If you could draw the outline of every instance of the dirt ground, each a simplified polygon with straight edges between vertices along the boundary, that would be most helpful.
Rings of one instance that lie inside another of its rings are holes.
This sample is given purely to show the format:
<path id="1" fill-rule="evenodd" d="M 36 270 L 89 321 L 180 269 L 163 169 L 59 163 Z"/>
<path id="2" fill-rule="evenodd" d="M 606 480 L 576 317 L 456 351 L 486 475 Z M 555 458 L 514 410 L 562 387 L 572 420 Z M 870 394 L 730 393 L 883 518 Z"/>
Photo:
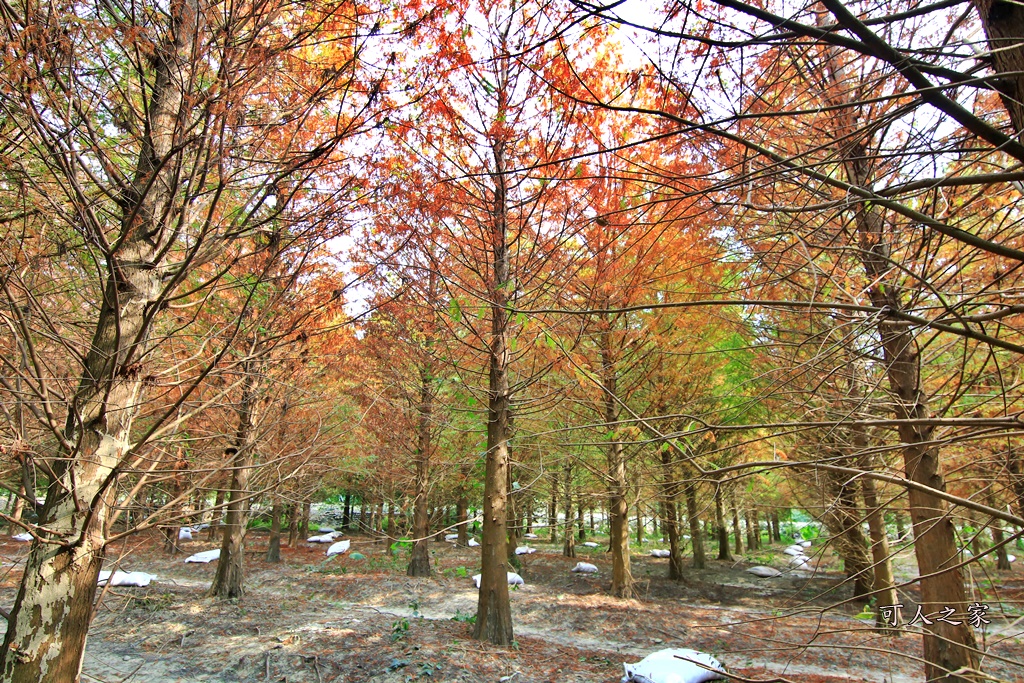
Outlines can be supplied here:
<path id="1" fill-rule="evenodd" d="M 216 565 L 184 564 L 185 555 L 167 556 L 155 535 L 140 535 L 111 550 L 106 567 L 153 573 L 159 578 L 146 588 L 109 588 L 98 604 L 83 671 L 83 681 L 149 683 L 240 681 L 287 683 L 392 683 L 415 681 L 598 683 L 619 681 L 623 665 L 666 647 L 685 647 L 715 654 L 739 680 L 896 683 L 922 680 L 920 636 L 884 637 L 854 615 L 859 609 L 842 603 L 848 593 L 826 552 L 820 570 L 761 580 L 743 571 L 751 564 L 710 561 L 707 570 L 690 570 L 684 582 L 667 581 L 667 560 L 634 553 L 633 572 L 639 583 L 639 598 L 628 601 L 609 598 L 610 560 L 603 549 L 578 548 L 577 559 L 563 558 L 559 548 L 532 540 L 538 553 L 522 557 L 525 586 L 511 593 L 516 643 L 510 651 L 472 640 L 469 620 L 476 610 L 476 592 L 470 576 L 479 571 L 478 552 L 444 543 L 432 544 L 434 577 L 417 580 L 404 576 L 406 558 L 389 556 L 384 545 L 354 536 L 352 550 L 366 556 L 325 558 L 326 546 L 302 543 L 282 550 L 282 564 L 265 563 L 266 535 L 253 531 L 248 538 L 246 597 L 231 603 L 205 597 Z M 990 605 L 990 624 L 978 634 L 988 652 L 983 668 L 999 681 L 1024 681 L 1024 570 L 973 578 L 988 591 L 978 596 Z M 0 605 L 12 605 L 27 545 L 2 537 L 0 548 L 4 569 Z M 568 570 L 581 559 L 598 565 L 598 575 L 573 574 Z M 217 547 L 204 539 L 186 545 L 186 554 Z M 914 603 L 914 590 L 906 590 L 902 602 Z"/>

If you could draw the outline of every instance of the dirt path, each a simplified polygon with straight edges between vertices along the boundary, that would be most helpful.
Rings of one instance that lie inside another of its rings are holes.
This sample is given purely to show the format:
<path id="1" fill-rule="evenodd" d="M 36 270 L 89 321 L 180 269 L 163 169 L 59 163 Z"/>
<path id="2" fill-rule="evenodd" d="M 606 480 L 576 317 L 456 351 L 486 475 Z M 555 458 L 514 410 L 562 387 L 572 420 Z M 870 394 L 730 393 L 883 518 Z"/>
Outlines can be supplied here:
<path id="1" fill-rule="evenodd" d="M 666 647 L 685 647 L 713 653 L 736 674 L 753 679 L 783 678 L 804 683 L 866 681 L 900 683 L 920 680 L 919 637 L 883 638 L 847 610 L 822 608 L 838 601 L 835 587 L 841 577 L 827 573 L 763 581 L 743 572 L 743 567 L 717 563 L 680 584 L 663 579 L 666 561 L 636 556 L 633 572 L 641 582 L 641 599 L 624 601 L 606 596 L 608 569 L 603 552 L 582 557 L 602 568 L 597 577 L 569 573 L 574 561 L 545 548 L 523 560 L 526 586 L 511 593 L 518 648 L 506 651 L 471 640 L 469 618 L 476 610 L 476 591 L 469 576 L 476 571 L 476 552 L 439 543 L 433 547 L 435 578 L 414 579 L 404 576 L 402 560 L 384 555 L 383 547 L 359 538 L 353 544 L 367 559 L 345 556 L 326 561 L 319 545 L 284 549 L 284 563 L 270 566 L 260 558 L 261 537 L 253 534 L 247 559 L 248 593 L 240 602 L 222 602 L 205 597 L 215 566 L 187 564 L 161 553 L 155 539 L 136 539 L 121 562 L 122 568 L 149 572 L 160 577 L 149 588 L 111 588 L 98 607 L 88 647 L 83 680 L 100 682 L 285 681 L 293 683 L 433 681 L 596 683 L 619 681 L 624 663 Z M 10 542 L 0 545 L 7 568 L 0 601 L 11 604 L 19 572 L 9 567 L 26 549 Z M 1020 661 L 1024 657 L 1019 625 L 994 653 Z M 994 661 L 985 668 L 1005 680 L 1024 680 L 1024 668 Z M 1003 586 L 1003 594 L 1022 588 L 1017 578 Z M 207 550 L 211 544 L 195 543 L 190 550 Z"/>

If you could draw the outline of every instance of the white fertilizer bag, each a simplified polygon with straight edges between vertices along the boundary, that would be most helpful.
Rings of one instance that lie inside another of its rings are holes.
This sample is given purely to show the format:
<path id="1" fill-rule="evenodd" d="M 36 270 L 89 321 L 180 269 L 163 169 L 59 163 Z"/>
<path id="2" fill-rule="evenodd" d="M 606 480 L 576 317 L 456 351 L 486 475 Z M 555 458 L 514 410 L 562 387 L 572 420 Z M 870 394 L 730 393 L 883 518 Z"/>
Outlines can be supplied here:
<path id="1" fill-rule="evenodd" d="M 208 563 L 219 559 L 220 555 L 220 549 L 215 549 L 213 550 L 205 551 L 193 555 L 185 559 L 184 562 L 189 563 Z"/>
<path id="2" fill-rule="evenodd" d="M 652 549 L 650 552 L 650 556 L 654 557 L 663 558 L 667 558 L 671 556 L 671 551 L 667 549 Z"/>
<path id="3" fill-rule="evenodd" d="M 468 542 L 468 546 L 471 547 L 477 547 L 481 544 L 479 542 L 472 538 L 470 538 Z"/>
<path id="4" fill-rule="evenodd" d="M 23 542 L 31 542 L 33 539 L 32 535 L 26 532 L 12 536 L 12 540 Z"/>
<path id="5" fill-rule="evenodd" d="M 583 543 L 583 547 L 596 548 L 601 546 L 597 543 L 592 541 L 588 541 Z"/>
<path id="6" fill-rule="evenodd" d="M 590 574 L 598 572 L 598 568 L 594 565 L 590 563 L 584 562 L 578 562 L 576 566 L 570 570 L 571 572 L 580 573 L 585 573 Z"/>
<path id="7" fill-rule="evenodd" d="M 796 545 L 792 545 L 784 549 L 783 552 L 784 554 L 792 556 L 799 556 L 804 554 L 804 547 Z"/>
<path id="8" fill-rule="evenodd" d="M 507 572 L 507 579 L 508 585 L 525 585 L 525 583 L 521 576 L 514 572 Z M 475 584 L 478 589 L 480 588 L 481 574 L 477 574 L 472 577 Z"/>
<path id="9" fill-rule="evenodd" d="M 446 541 L 456 541 L 458 538 L 458 533 L 454 533 L 450 534 L 446 534 L 443 539 Z"/>
<path id="10" fill-rule="evenodd" d="M 191 528 L 187 527 L 183 527 L 179 529 L 178 536 L 178 541 L 191 541 L 193 540 Z"/>
<path id="11" fill-rule="evenodd" d="M 536 552 L 536 549 L 528 546 L 520 546 L 515 549 L 515 555 L 521 555 L 532 554 Z"/>
<path id="12" fill-rule="evenodd" d="M 332 532 L 307 538 L 307 543 L 333 543 L 336 538 L 341 535 L 339 532 Z"/>
<path id="13" fill-rule="evenodd" d="M 109 582 L 111 586 L 125 586 L 146 587 L 156 576 L 143 572 L 127 572 L 115 571 L 111 578 L 111 572 L 105 570 L 100 572 L 99 576 L 98 585 L 103 586 Z"/>
<path id="14" fill-rule="evenodd" d="M 624 663 L 625 674 L 620 683 L 703 683 L 710 681 L 726 679 L 721 674 L 724 670 L 723 665 L 711 655 L 689 649 L 666 649 L 653 653 L 634 665 Z"/>
<path id="15" fill-rule="evenodd" d="M 781 576 L 782 572 L 773 568 L 764 566 L 757 566 L 746 569 L 746 572 L 761 578 L 773 578 Z"/>
<path id="16" fill-rule="evenodd" d="M 351 542 L 350 540 L 343 540 L 330 546 L 327 551 L 327 557 L 339 554 L 343 554 L 349 550 Z"/>
<path id="17" fill-rule="evenodd" d="M 525 535 L 524 533 L 524 538 L 531 539 L 537 539 L 539 535 L 532 533 L 526 533 Z"/>

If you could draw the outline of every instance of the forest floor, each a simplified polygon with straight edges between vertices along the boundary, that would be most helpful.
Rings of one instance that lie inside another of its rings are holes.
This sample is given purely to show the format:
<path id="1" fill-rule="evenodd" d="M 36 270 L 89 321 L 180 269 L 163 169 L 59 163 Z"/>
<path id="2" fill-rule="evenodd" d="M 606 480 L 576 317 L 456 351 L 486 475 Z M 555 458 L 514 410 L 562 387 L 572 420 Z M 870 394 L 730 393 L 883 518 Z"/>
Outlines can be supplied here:
<path id="1" fill-rule="evenodd" d="M 346 555 L 325 559 L 326 546 L 302 543 L 282 549 L 283 563 L 265 562 L 266 534 L 252 531 L 248 539 L 246 596 L 239 601 L 219 601 L 206 597 L 216 564 L 183 564 L 184 555 L 165 555 L 157 535 L 140 534 L 111 549 L 106 567 L 154 574 L 159 578 L 146 588 L 109 588 L 100 600 L 89 639 L 82 681 L 149 683 L 236 681 L 287 683 L 395 683 L 411 681 L 602 683 L 620 680 L 623 662 L 634 662 L 661 648 L 682 647 L 713 653 L 739 680 L 896 683 L 922 680 L 920 636 L 884 637 L 856 615 L 860 608 L 843 602 L 849 593 L 827 552 L 820 555 L 821 569 L 761 580 L 744 571 L 751 563 L 709 561 L 707 570 L 688 570 L 685 582 L 667 580 L 667 560 L 634 553 L 632 567 L 640 592 L 635 600 L 609 598 L 610 559 L 602 549 L 578 548 L 575 560 L 561 556 L 561 548 L 531 540 L 538 553 L 521 557 L 526 585 L 511 593 L 516 643 L 509 651 L 470 638 L 477 593 L 470 576 L 479 571 L 477 549 L 458 549 L 449 543 L 432 543 L 433 578 L 405 577 L 405 558 L 389 556 L 384 545 L 354 536 L 352 550 L 366 556 L 362 560 Z M 1024 571 L 1017 570 L 977 579 L 975 584 L 988 586 L 989 624 L 980 634 L 988 653 L 983 668 L 998 681 L 1024 681 Z M 0 539 L 0 558 L 5 568 L 0 587 L 0 605 L 12 605 L 28 545 Z M 598 575 L 573 574 L 568 570 L 581 559 L 598 565 Z M 217 547 L 204 540 L 185 544 L 185 554 Z M 915 604 L 913 588 L 900 595 L 903 603 Z M 901 571 L 913 565 L 903 556 Z M 762 562 L 771 551 L 759 551 Z"/>

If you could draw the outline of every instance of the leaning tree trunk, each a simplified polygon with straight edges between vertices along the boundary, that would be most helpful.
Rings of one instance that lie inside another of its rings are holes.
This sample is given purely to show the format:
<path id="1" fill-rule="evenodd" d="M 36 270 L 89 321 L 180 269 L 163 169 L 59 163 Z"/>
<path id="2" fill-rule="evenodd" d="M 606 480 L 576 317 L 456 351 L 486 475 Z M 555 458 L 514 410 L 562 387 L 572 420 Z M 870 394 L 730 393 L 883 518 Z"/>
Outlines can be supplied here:
<path id="1" fill-rule="evenodd" d="M 39 539 L 32 542 L 0 654 L 0 680 L 13 683 L 78 681 L 106 540 L 106 528 L 114 497 L 117 467 L 130 449 L 132 423 L 139 409 L 148 347 L 156 307 L 162 296 L 166 254 L 176 223 L 174 179 L 177 165 L 174 156 L 182 130 L 181 119 L 187 105 L 181 87 L 190 80 L 188 72 L 199 12 L 191 2 L 172 0 L 168 5 L 171 28 L 149 54 L 150 81 L 146 128 L 131 185 L 122 189 L 121 235 L 88 240 L 98 248 L 97 259 L 108 269 L 91 342 L 75 394 L 71 400 L 59 455 L 51 465 L 52 475 L 38 525 Z M 39 50 L 51 50 L 41 38 Z M 82 214 L 84 224 L 96 216 Z M 59 156 L 63 141 L 53 147 Z M 42 23 L 43 17 L 27 17 Z"/>
<path id="2" fill-rule="evenodd" d="M 885 313 L 878 316 L 877 323 L 895 415 L 899 419 L 898 434 L 903 447 L 904 472 L 907 479 L 938 491 L 945 491 L 944 478 L 940 470 L 939 450 L 934 441 L 934 427 L 926 422 L 930 416 L 920 374 L 920 357 L 913 331 L 893 315 L 902 309 L 898 288 L 886 284 L 890 266 L 884 218 L 876 206 L 861 205 L 856 208 L 855 221 L 861 244 L 860 255 L 869 282 L 876 283 L 868 290 L 872 304 Z M 921 489 L 909 489 L 908 495 L 921 590 L 921 602 L 925 615 L 951 606 L 961 616 L 966 615 L 968 605 L 951 516 L 944 500 Z M 930 681 L 945 677 L 950 682 L 970 681 L 973 677 L 954 675 L 950 672 L 979 669 L 975 634 L 965 617 L 958 624 L 937 620 L 924 627 L 923 640 L 926 678 Z M 850 145 L 846 159 L 849 178 L 856 184 L 869 187 L 871 180 L 866 144 Z"/>
<path id="3" fill-rule="evenodd" d="M 426 365 L 420 367 L 420 395 L 417 410 L 419 417 L 417 431 L 417 447 L 415 457 L 416 470 L 413 532 L 414 544 L 410 561 L 407 570 L 408 576 L 429 577 L 431 573 L 429 550 L 429 518 L 427 513 L 428 503 L 431 438 L 430 432 L 433 398 L 432 379 Z"/>
<path id="4" fill-rule="evenodd" d="M 509 375 L 510 352 L 508 344 L 511 313 L 508 306 L 510 274 L 510 259 L 507 241 L 507 182 L 504 141 L 495 140 L 492 147 L 494 167 L 492 176 L 494 196 L 490 230 L 490 245 L 492 260 L 492 280 L 489 284 L 491 327 L 491 339 L 489 351 L 489 376 L 487 442 L 485 465 L 483 528 L 481 539 L 481 578 L 473 637 L 502 646 L 512 645 L 513 633 L 507 578 L 508 549 L 506 528 L 510 458 L 508 443 L 511 417 Z"/>

